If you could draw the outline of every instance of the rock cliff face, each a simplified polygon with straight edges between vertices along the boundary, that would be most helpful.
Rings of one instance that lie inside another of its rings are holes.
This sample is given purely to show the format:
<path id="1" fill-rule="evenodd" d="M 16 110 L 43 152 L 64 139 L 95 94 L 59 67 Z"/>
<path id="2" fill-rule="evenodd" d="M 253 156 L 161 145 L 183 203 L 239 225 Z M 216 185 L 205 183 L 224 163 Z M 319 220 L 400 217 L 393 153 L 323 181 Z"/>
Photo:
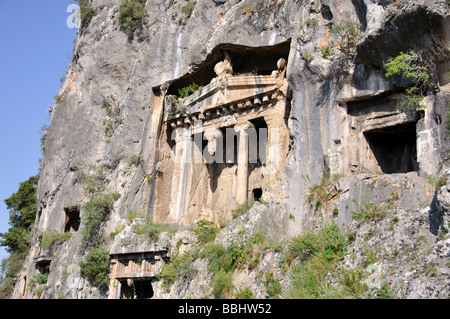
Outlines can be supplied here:
<path id="1" fill-rule="evenodd" d="M 448 159 L 450 148 L 446 123 L 449 102 L 450 22 L 448 1 L 429 0 L 407 1 L 353 0 L 323 1 L 285 0 L 146 0 L 147 23 L 130 38 L 118 23 L 120 0 L 94 0 L 91 5 L 97 12 L 87 26 L 79 30 L 74 48 L 72 65 L 52 112 L 38 189 L 38 211 L 30 254 L 17 281 L 14 298 L 116 298 L 123 297 L 186 298 L 214 297 L 224 292 L 213 285 L 213 272 L 201 252 L 193 259 L 192 252 L 202 241 L 195 229 L 197 221 L 209 221 L 223 225 L 214 242 L 225 247 L 262 233 L 267 241 L 278 244 L 259 249 L 256 264 L 238 267 L 231 277 L 233 292 L 224 293 L 228 298 L 247 287 L 255 298 L 296 295 L 288 293 L 293 281 L 289 268 L 296 263 L 283 254 L 291 238 L 333 222 L 351 239 L 338 267 L 362 267 L 378 279 L 368 286 L 380 288 L 389 279 L 396 298 L 445 298 L 450 293 L 449 248 L 449 198 Z M 410 83 L 399 77 L 385 78 L 385 63 L 389 58 L 414 49 L 428 63 L 434 87 L 426 91 L 422 109 L 399 110 L 404 90 Z M 97 246 L 106 247 L 110 258 L 109 287 L 94 284 L 80 269 L 80 263 Z M 165 267 L 185 252 L 190 251 L 192 276 L 178 275 L 167 288 Z M 363 32 L 350 41 L 332 28 L 343 22 L 359 24 Z M 229 135 L 237 142 L 231 161 L 219 149 Z M 48 272 L 48 282 L 38 290 L 28 284 L 38 272 Z M 44 236 L 71 233 L 71 239 L 42 246 Z M 173 228 L 150 240 L 142 233 L 165 224 Z M 252 198 L 261 200 L 236 218 L 236 207 Z M 181 101 L 179 90 L 195 84 L 200 90 Z M 273 277 L 280 282 L 276 295 L 268 286 Z M 101 215 L 95 220 L 92 207 L 100 207 Z M 252 162 L 251 146 L 260 152 Z M 195 149 L 200 150 L 200 162 L 195 162 Z M 337 278 L 328 278 L 333 285 L 340 284 Z M 216 162 L 205 162 L 205 158 L 215 158 Z"/>

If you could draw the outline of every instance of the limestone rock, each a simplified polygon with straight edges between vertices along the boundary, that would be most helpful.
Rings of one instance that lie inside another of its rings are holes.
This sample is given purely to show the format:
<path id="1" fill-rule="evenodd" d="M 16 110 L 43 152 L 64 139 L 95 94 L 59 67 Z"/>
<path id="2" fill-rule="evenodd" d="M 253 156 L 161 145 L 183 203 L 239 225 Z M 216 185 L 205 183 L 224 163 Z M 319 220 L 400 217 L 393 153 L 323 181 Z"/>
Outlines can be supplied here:
<path id="1" fill-rule="evenodd" d="M 119 0 L 104 1 L 94 0 L 91 5 L 98 10 L 87 27 L 79 31 L 75 43 L 71 68 L 52 111 L 37 193 L 38 212 L 29 255 L 18 277 L 13 298 L 34 298 L 37 291 L 26 289 L 29 280 L 39 272 L 36 261 L 50 262 L 48 279 L 40 298 L 115 298 L 130 294 L 139 274 L 154 274 L 144 279 L 153 287 L 139 296 L 159 298 L 215 297 L 211 284 L 213 276 L 205 258 L 197 258 L 191 266 L 196 275 L 188 280 L 179 277 L 167 293 L 156 274 L 177 254 L 191 251 L 199 244 L 193 230 L 199 221 L 206 220 L 223 227 L 214 242 L 227 247 L 232 241 L 260 233 L 278 244 L 277 248 L 258 247 L 258 261 L 233 273 L 232 282 L 239 288 L 249 287 L 256 298 L 268 298 L 268 278 L 276 278 L 279 295 L 287 291 L 291 285 L 286 256 L 281 252 L 293 237 L 333 221 L 345 232 L 354 232 L 355 240 L 341 265 L 367 268 L 368 253 L 375 251 L 377 280 L 391 280 L 398 298 L 443 298 L 448 296 L 448 236 L 450 180 L 436 191 L 428 180 L 446 173 L 450 141 L 443 138 L 448 134 L 445 122 L 449 98 L 447 73 L 450 58 L 448 4 L 437 0 L 404 1 L 346 0 L 331 1 L 249 0 L 146 1 L 147 23 L 131 38 L 118 25 Z M 112 274 L 110 290 L 97 287 L 81 276 L 77 266 L 94 243 L 85 239 L 86 203 L 104 192 L 121 194 L 119 199 L 101 211 L 97 235 L 112 257 L 121 256 L 124 268 L 128 262 L 140 272 L 122 272 L 123 279 Z M 398 78 L 385 79 L 384 64 L 388 58 L 415 49 L 433 66 L 431 72 L 436 86 L 423 100 L 425 110 L 400 111 L 401 95 L 408 83 Z M 65 233 L 69 207 L 77 207 L 81 224 L 70 239 L 52 248 L 49 255 L 41 246 L 43 234 L 50 232 Z M 359 23 L 362 33 L 349 54 L 342 53 L 342 35 L 331 31 L 332 26 L 342 21 Z M 157 241 L 149 241 L 134 230 L 149 221 L 156 224 L 169 224 L 176 232 L 163 232 Z M 353 218 L 364 208 L 378 209 L 383 217 L 370 221 Z M 227 136 L 244 142 L 231 146 L 233 157 L 221 154 L 220 141 Z M 232 217 L 243 199 L 257 199 L 253 207 L 236 219 Z M 233 130 L 243 123 L 251 123 L 241 136 Z M 202 157 L 223 161 L 194 162 L 199 152 Z M 144 254 L 143 260 L 133 260 L 135 252 Z M 330 274 L 332 285 L 339 288 L 339 281 Z M 203 134 L 208 128 L 214 133 L 205 139 Z M 154 255 L 158 256 L 158 266 L 153 267 Z M 240 163 L 237 157 L 250 159 Z M 251 127 L 259 130 L 252 136 Z M 183 89 L 189 96 L 181 98 Z"/>

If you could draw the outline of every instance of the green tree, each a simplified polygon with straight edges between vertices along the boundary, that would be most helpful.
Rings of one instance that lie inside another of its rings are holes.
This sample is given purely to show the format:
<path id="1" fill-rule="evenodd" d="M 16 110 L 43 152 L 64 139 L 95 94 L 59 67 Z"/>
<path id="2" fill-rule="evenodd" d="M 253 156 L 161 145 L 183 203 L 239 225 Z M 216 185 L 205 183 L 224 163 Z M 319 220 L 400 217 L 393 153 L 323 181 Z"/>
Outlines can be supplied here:
<path id="1" fill-rule="evenodd" d="M 412 50 L 407 53 L 400 52 L 398 56 L 388 59 L 385 65 L 386 71 L 385 75 L 387 78 L 395 76 L 400 76 L 405 80 L 410 81 L 411 85 L 405 91 L 405 96 L 402 102 L 402 108 L 412 108 L 418 110 L 424 108 L 424 107 L 421 103 L 423 99 L 423 94 L 434 85 L 430 77 L 429 70 L 431 66 L 428 61 L 424 61 L 421 55 Z"/>
<path id="2" fill-rule="evenodd" d="M 360 24 L 349 19 L 339 20 L 331 29 L 330 32 L 333 34 L 337 34 L 340 38 L 340 43 L 339 48 L 341 52 L 350 57 L 351 57 L 355 54 L 357 42 L 358 42 L 362 35 L 361 25 Z"/>
<path id="3" fill-rule="evenodd" d="M 15 279 L 22 266 L 24 260 L 29 249 L 28 236 L 34 224 L 36 213 L 36 199 L 35 194 L 39 176 L 31 176 L 28 180 L 21 183 L 17 192 L 4 201 L 10 213 L 9 221 L 10 227 L 7 233 L 0 233 L 0 246 L 6 247 L 6 250 L 10 253 L 9 257 L 2 260 L 0 268 L 0 299 L 5 299 L 10 297 L 13 291 Z"/>
<path id="4" fill-rule="evenodd" d="M 146 21 L 146 15 L 147 13 L 145 7 L 145 1 L 141 0 L 123 0 L 119 8 L 119 23 L 127 35 L 132 36 L 137 30 L 141 28 Z"/>
<path id="5" fill-rule="evenodd" d="M 15 253 L 20 255 L 24 255 L 27 253 L 29 245 L 28 240 L 28 236 L 34 223 L 36 214 L 36 189 L 39 178 L 39 176 L 31 176 L 28 180 L 21 183 L 17 192 L 4 201 L 10 213 L 9 220 L 10 227 L 7 233 L 0 233 L 0 246 L 4 246 L 9 253 Z"/>
<path id="6" fill-rule="evenodd" d="M 80 16 L 81 24 L 80 28 L 83 30 L 86 29 L 93 17 L 97 14 L 97 10 L 93 8 L 92 4 L 90 0 L 78 0 L 78 2 L 80 6 Z"/>
<path id="7" fill-rule="evenodd" d="M 82 277 L 88 279 L 93 285 L 98 286 L 102 288 L 107 287 L 109 283 L 109 262 L 110 264 L 109 254 L 108 250 L 103 246 L 101 246 L 96 248 L 92 248 L 88 253 L 84 261 L 80 262 L 80 268 Z"/>

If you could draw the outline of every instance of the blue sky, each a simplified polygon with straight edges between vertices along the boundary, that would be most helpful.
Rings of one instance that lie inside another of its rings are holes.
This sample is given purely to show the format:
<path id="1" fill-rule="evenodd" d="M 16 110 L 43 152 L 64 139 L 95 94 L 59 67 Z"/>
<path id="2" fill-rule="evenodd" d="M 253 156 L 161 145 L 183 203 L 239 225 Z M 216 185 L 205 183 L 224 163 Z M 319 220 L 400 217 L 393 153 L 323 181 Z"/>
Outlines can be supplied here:
<path id="1" fill-rule="evenodd" d="M 74 4 L 74 0 L 0 0 L 0 106 L 2 115 L 0 129 L 0 233 L 8 231 L 9 213 L 3 201 L 16 192 L 21 182 L 38 173 L 40 153 L 40 138 L 39 131 L 44 124 L 49 125 L 48 107 L 54 104 L 54 96 L 58 93 L 60 85 L 60 78 L 65 75 L 64 70 L 70 63 L 72 55 L 73 41 L 76 36 L 76 29 L 69 29 L 66 22 L 71 13 L 66 12 L 69 5 Z M 0 260 L 7 256 L 6 251 L 0 246 Z"/>

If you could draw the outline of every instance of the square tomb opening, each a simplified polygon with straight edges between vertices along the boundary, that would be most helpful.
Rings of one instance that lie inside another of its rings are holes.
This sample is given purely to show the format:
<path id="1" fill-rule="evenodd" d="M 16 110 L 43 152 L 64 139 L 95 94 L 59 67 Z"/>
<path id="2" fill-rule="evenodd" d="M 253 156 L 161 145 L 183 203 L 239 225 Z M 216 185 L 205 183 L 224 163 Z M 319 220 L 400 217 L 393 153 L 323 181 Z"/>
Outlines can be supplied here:
<path id="1" fill-rule="evenodd" d="M 405 173 L 413 171 L 417 171 L 418 167 L 417 161 L 416 138 L 416 122 L 381 128 L 364 132 L 364 135 L 372 153 L 383 173 L 389 174 L 396 173 Z"/>
<path id="2" fill-rule="evenodd" d="M 80 208 L 77 206 L 72 206 L 64 209 L 65 213 L 65 225 L 64 232 L 77 232 L 80 226 L 81 221 L 80 216 Z"/>
<path id="3" fill-rule="evenodd" d="M 153 297 L 154 293 L 151 279 L 142 279 L 138 280 L 133 279 L 121 280 L 121 288 L 120 299 L 150 299 Z"/>

